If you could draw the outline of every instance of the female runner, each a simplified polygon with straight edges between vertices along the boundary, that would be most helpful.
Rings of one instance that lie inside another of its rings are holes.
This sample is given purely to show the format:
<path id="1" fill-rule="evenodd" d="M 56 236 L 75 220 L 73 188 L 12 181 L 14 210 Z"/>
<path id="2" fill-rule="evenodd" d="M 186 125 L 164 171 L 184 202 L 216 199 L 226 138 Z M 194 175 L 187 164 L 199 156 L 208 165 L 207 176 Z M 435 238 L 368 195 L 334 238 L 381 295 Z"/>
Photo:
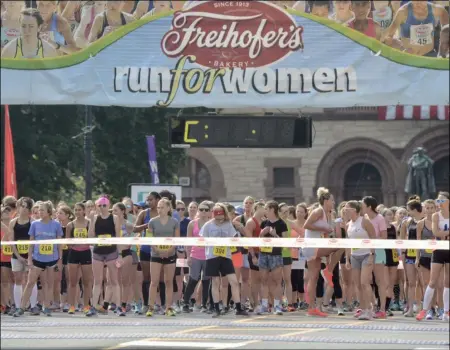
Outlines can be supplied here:
<path id="1" fill-rule="evenodd" d="M 291 274 L 291 281 L 293 294 L 294 308 L 298 308 L 300 310 L 305 309 L 305 294 L 304 287 L 305 283 L 304 276 L 305 269 L 292 269 Z M 291 228 L 291 238 L 304 238 L 305 234 L 304 225 L 308 216 L 307 206 L 306 203 L 299 203 L 295 208 L 295 212 L 294 221 L 296 225 L 297 229 Z M 300 248 L 292 248 L 291 252 L 292 256 L 293 262 L 300 260 Z"/>
<path id="2" fill-rule="evenodd" d="M 351 9 L 352 1 L 348 0 L 350 1 L 333 1 L 334 5 L 335 11 L 330 17 L 330 19 L 342 24 L 346 25 L 350 22 L 354 20 L 355 16 Z"/>
<path id="3" fill-rule="evenodd" d="M 443 321 L 448 323 L 450 318 L 449 314 L 450 302 L 450 284 L 449 280 L 450 268 L 450 258 L 448 250 L 435 250 L 433 253 L 431 266 L 430 281 L 425 292 L 424 299 L 423 308 L 416 318 L 418 321 L 423 320 L 431 306 L 431 304 L 440 275 L 442 269 L 444 269 L 444 290 L 443 295 L 444 309 L 444 313 L 442 317 Z M 448 192 L 440 192 L 438 195 L 437 202 L 440 207 L 440 211 L 433 214 L 432 219 L 432 227 L 433 235 L 439 240 L 449 241 L 449 226 L 449 202 L 450 196 Z"/>
<path id="4" fill-rule="evenodd" d="M 116 305 L 120 305 L 120 287 L 118 277 L 118 266 L 123 266 L 121 246 L 106 243 L 102 243 L 94 246 L 93 253 L 93 263 L 92 263 L 94 283 L 92 305 L 97 305 L 97 308 L 92 307 L 86 315 L 88 317 L 94 316 L 98 312 L 102 314 L 107 314 L 110 303 L 114 300 Z M 101 196 L 96 202 L 99 214 L 96 215 L 93 210 L 89 215 L 90 224 L 88 234 L 90 238 L 105 238 L 120 237 L 121 229 L 119 219 L 114 215 L 109 212 L 110 202 L 106 196 Z M 103 288 L 105 265 L 107 270 L 106 279 L 106 287 L 103 305 L 99 305 L 100 299 L 100 295 Z"/>
<path id="5" fill-rule="evenodd" d="M 44 21 L 39 11 L 32 9 L 26 9 L 21 12 L 20 21 L 21 26 L 20 29 L 20 36 L 17 38 L 9 42 L 2 50 L 1 58 L 26 58 L 28 59 L 54 57 L 58 55 L 56 47 L 40 37 L 39 33 Z"/>
<path id="6" fill-rule="evenodd" d="M 78 289 L 80 277 L 82 281 L 84 313 L 88 313 L 90 308 L 90 301 L 92 294 L 93 283 L 92 266 L 92 253 L 89 245 L 85 244 L 77 244 L 69 247 L 68 264 L 68 273 L 69 277 L 68 292 L 68 300 L 70 305 L 69 314 L 74 314 L 78 298 Z M 87 239 L 90 221 L 86 218 L 85 205 L 82 203 L 75 203 L 74 210 L 75 219 L 66 225 L 66 238 L 83 239 Z"/>
<path id="7" fill-rule="evenodd" d="M 1 250 L 0 256 L 1 276 L 1 308 L 0 313 L 4 313 L 6 314 L 10 312 L 13 299 L 11 293 L 11 282 L 13 279 L 11 266 L 12 246 L 8 245 L 2 245 Z M 2 221 L 1 222 L 1 238 L 2 242 L 5 235 L 9 229 L 7 224 L 3 220 L 6 215 L 9 219 L 10 211 L 11 211 L 9 207 L 2 207 L 1 210 Z"/>
<path id="8" fill-rule="evenodd" d="M 28 265 L 30 268 L 27 284 L 23 293 L 19 309 L 16 310 L 14 317 L 18 317 L 23 315 L 28 303 L 33 289 L 39 277 L 42 286 L 43 294 L 43 313 L 47 316 L 51 316 L 50 305 L 53 293 L 53 289 L 55 274 L 55 265 L 60 271 L 62 268 L 62 245 L 50 244 L 38 244 L 31 247 L 31 252 L 28 257 Z M 39 211 L 41 219 L 31 223 L 29 232 L 30 240 L 37 240 L 58 239 L 63 237 L 63 232 L 60 223 L 52 219 L 53 205 L 49 202 L 44 202 L 39 206 Z"/>
<path id="9" fill-rule="evenodd" d="M 121 302 L 121 306 L 118 312 L 118 316 L 126 316 L 128 306 L 130 310 L 133 297 L 133 289 L 132 276 L 135 272 L 133 266 L 133 257 L 131 245 L 121 245 L 122 252 L 121 250 L 122 263 L 119 267 L 119 278 Z M 118 223 L 121 229 L 121 237 L 129 237 L 133 236 L 133 225 L 127 221 L 126 206 L 120 202 L 113 205 L 113 214 L 117 217 Z"/>
<path id="10" fill-rule="evenodd" d="M 5 46 L 11 41 L 19 37 L 20 33 L 20 20 L 21 12 L 25 5 L 25 1 L 4 1 L 5 6 L 5 10 L 1 14 L 1 49 Z"/>
<path id="11" fill-rule="evenodd" d="M 198 205 L 199 206 L 197 202 L 191 202 L 188 207 L 188 217 L 191 221 L 195 219 L 196 219 L 198 209 Z"/>

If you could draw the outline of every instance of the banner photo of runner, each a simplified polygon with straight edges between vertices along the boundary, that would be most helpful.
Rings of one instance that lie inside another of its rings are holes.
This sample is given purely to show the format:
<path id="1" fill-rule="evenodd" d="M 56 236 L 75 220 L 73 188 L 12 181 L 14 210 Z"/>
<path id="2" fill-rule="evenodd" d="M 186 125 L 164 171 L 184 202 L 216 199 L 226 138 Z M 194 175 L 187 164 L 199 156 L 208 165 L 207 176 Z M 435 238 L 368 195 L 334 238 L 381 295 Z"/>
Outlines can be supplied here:
<path id="1" fill-rule="evenodd" d="M 213 108 L 229 108 L 231 98 L 235 107 L 301 108 L 306 107 L 333 108 L 358 106 L 415 105 L 447 105 L 449 101 L 449 79 L 448 10 L 437 2 L 415 1 L 403 4 L 399 1 L 175 1 L 34 1 L 35 8 L 24 8 L 24 1 L 3 1 L 5 10 L 2 15 L 1 98 L 4 104 L 64 104 L 179 107 L 203 106 Z"/>

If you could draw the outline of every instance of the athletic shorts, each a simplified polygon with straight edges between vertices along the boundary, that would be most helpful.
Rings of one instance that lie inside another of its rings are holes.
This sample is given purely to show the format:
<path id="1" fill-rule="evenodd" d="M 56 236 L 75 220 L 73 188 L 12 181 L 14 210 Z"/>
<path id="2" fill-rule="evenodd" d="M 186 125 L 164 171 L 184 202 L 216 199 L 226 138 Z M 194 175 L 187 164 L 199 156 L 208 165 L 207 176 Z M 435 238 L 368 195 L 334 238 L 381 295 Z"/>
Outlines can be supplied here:
<path id="1" fill-rule="evenodd" d="M 65 249 L 65 251 L 63 248 L 62 253 L 62 263 L 63 265 L 67 265 L 68 261 L 69 249 Z"/>
<path id="2" fill-rule="evenodd" d="M 11 258 L 13 259 L 11 259 L 12 272 L 24 272 L 28 271 L 28 266 L 26 263 L 22 263 L 20 260 Z"/>
<path id="3" fill-rule="evenodd" d="M 11 269 L 12 267 L 11 262 L 0 262 L 0 267 L 9 268 Z"/>
<path id="4" fill-rule="evenodd" d="M 53 268 L 57 265 L 58 261 L 58 260 L 47 262 L 41 262 L 33 259 L 32 262 L 34 267 L 37 268 L 42 269 L 40 270 L 44 271 L 48 268 Z"/>
<path id="5" fill-rule="evenodd" d="M 306 258 L 307 261 L 315 260 L 317 252 L 317 248 L 302 248 L 302 256 Z"/>
<path id="6" fill-rule="evenodd" d="M 367 254 L 363 255 L 351 255 L 351 265 L 352 269 L 356 269 L 361 270 L 363 266 L 369 265 L 369 260 L 370 254 Z"/>
<path id="7" fill-rule="evenodd" d="M 99 254 L 93 253 L 93 260 L 100 261 L 104 263 L 118 259 L 119 255 L 118 251 L 116 251 L 111 253 L 105 254 Z"/>
<path id="8" fill-rule="evenodd" d="M 181 272 L 182 270 L 184 275 L 188 275 L 189 273 L 189 268 L 187 267 L 176 267 L 175 272 L 175 276 L 181 276 Z"/>
<path id="9" fill-rule="evenodd" d="M 374 263 L 377 264 L 381 264 L 385 265 L 386 263 L 386 254 L 385 249 L 375 249 L 375 258 Z"/>
<path id="10" fill-rule="evenodd" d="M 258 262 L 257 263 L 257 265 L 254 265 L 253 262 L 252 255 L 250 254 L 248 254 L 248 261 L 250 269 L 254 271 L 259 271 L 259 269 Z M 254 254 L 256 255 L 257 261 L 258 261 L 259 257 L 259 255 L 258 253 Z"/>
<path id="11" fill-rule="evenodd" d="M 290 257 L 283 257 L 283 266 L 287 266 L 292 265 L 292 258 Z"/>
<path id="12" fill-rule="evenodd" d="M 206 260 L 202 260 L 193 258 L 191 258 L 191 265 L 189 271 L 189 275 L 193 280 L 198 281 L 201 279 L 203 280 L 207 280 L 210 278 L 205 274 L 206 266 Z"/>
<path id="13" fill-rule="evenodd" d="M 122 258 L 125 258 L 129 256 L 132 256 L 132 252 L 130 248 L 122 250 L 121 254 Z"/>
<path id="14" fill-rule="evenodd" d="M 427 270 L 431 270 L 431 257 L 420 257 L 419 262 L 419 266 L 422 267 L 426 268 Z"/>
<path id="15" fill-rule="evenodd" d="M 90 249 L 81 251 L 79 251 L 71 249 L 69 252 L 68 259 L 68 264 L 84 265 L 88 265 L 92 264 L 92 253 Z"/>
<path id="16" fill-rule="evenodd" d="M 140 261 L 145 262 L 150 262 L 151 260 L 151 254 L 149 253 L 147 253 L 141 250 L 140 253 L 140 257 L 139 255 Z"/>
<path id="17" fill-rule="evenodd" d="M 165 258 L 157 257 L 153 257 L 152 255 L 150 262 L 152 263 L 156 263 L 164 265 L 176 264 L 177 257 L 178 256 L 174 255 L 173 256 Z"/>
<path id="18" fill-rule="evenodd" d="M 217 257 L 206 260 L 205 273 L 206 277 L 217 277 L 230 275 L 235 273 L 235 271 L 232 260 L 224 257 Z"/>
<path id="19" fill-rule="evenodd" d="M 432 259 L 432 263 L 441 264 L 449 264 L 450 262 L 450 251 L 448 250 L 436 250 L 433 252 Z"/>
<path id="20" fill-rule="evenodd" d="M 388 267 L 395 267 L 399 265 L 399 260 L 398 253 L 396 249 L 385 249 L 386 259 L 386 264 L 384 264 Z"/>
<path id="21" fill-rule="evenodd" d="M 271 255 L 263 253 L 260 253 L 258 261 L 259 268 L 271 271 L 279 267 L 283 267 L 283 259 L 281 255 Z"/>
<path id="22" fill-rule="evenodd" d="M 291 278 L 292 290 L 293 292 L 304 293 L 304 270 L 302 269 L 295 269 L 291 270 Z"/>

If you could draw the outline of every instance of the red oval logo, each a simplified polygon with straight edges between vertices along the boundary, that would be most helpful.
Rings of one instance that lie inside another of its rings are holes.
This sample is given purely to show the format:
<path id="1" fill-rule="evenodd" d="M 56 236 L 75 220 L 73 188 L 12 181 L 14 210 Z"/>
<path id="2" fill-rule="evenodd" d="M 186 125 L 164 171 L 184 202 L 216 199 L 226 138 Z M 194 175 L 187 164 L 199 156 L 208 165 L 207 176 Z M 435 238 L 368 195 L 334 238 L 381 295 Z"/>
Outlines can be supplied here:
<path id="1" fill-rule="evenodd" d="M 12 36 L 16 37 L 19 36 L 19 31 L 15 29 L 9 29 L 6 31 L 6 35 L 8 36 Z"/>
<path id="2" fill-rule="evenodd" d="M 330 244 L 336 244 L 338 241 L 336 239 L 332 238 L 333 239 L 329 239 L 328 242 Z"/>
<path id="3" fill-rule="evenodd" d="M 436 244 L 437 244 L 435 240 L 429 240 L 428 243 L 429 245 L 436 246 Z"/>
<path id="4" fill-rule="evenodd" d="M 239 238 L 238 237 L 233 237 L 229 239 L 233 242 L 235 242 L 239 241 Z"/>
<path id="5" fill-rule="evenodd" d="M 169 237 L 166 237 L 165 240 L 166 242 L 170 242 L 173 241 L 173 238 Z"/>
<path id="6" fill-rule="evenodd" d="M 282 9 L 268 2 L 256 1 L 233 1 L 227 2 L 217 1 L 199 2 L 200 3 L 185 11 L 175 13 L 172 22 L 172 28 L 164 36 L 161 42 L 161 48 L 165 55 L 172 58 L 183 56 L 192 55 L 196 57 L 196 63 L 205 67 L 218 68 L 255 68 L 270 65 L 282 59 L 293 51 L 304 48 L 302 37 L 303 27 L 297 25 L 292 17 Z"/>
<path id="7" fill-rule="evenodd" d="M 404 245 L 404 242 L 401 240 L 396 240 L 395 243 L 397 245 Z"/>
<path id="8" fill-rule="evenodd" d="M 197 241 L 200 242 L 204 242 L 205 240 L 205 238 L 201 237 L 197 238 Z"/>
<path id="9" fill-rule="evenodd" d="M 266 242 L 270 242 L 273 240 L 270 238 L 263 238 L 263 241 Z"/>
<path id="10" fill-rule="evenodd" d="M 365 239 L 362 240 L 363 244 L 370 244 L 371 242 L 371 240 Z"/>

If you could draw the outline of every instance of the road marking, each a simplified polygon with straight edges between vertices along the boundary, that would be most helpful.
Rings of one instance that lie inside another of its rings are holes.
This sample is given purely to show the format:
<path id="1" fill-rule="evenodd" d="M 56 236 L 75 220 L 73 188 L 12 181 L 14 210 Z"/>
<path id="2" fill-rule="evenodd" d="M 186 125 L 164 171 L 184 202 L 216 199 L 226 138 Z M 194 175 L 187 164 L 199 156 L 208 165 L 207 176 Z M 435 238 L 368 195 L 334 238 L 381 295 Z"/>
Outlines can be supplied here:
<path id="1" fill-rule="evenodd" d="M 288 333 L 280 335 L 282 336 L 280 337 L 284 337 L 298 335 L 310 333 L 316 332 L 323 331 L 327 330 L 327 328 L 322 328 L 324 329 L 306 329 L 295 332 Z"/>
<path id="2" fill-rule="evenodd" d="M 198 332 L 204 330 L 216 328 L 219 326 L 203 326 L 205 327 L 201 327 L 193 328 L 181 331 L 174 332 L 174 334 L 184 334 L 194 332 Z"/>
<path id="3" fill-rule="evenodd" d="M 251 317 L 250 319 L 250 317 L 236 321 L 231 322 L 231 323 L 236 324 L 246 323 L 247 322 L 256 320 L 260 319 L 264 319 L 268 317 L 266 316 L 259 316 L 257 317 Z"/>
<path id="4" fill-rule="evenodd" d="M 158 341 L 151 339 L 146 340 L 134 341 L 120 344 L 113 349 L 121 349 L 129 347 L 169 347 L 192 348 L 196 348 L 219 349 L 226 349 L 237 348 L 245 346 L 252 342 L 231 343 L 207 342 L 191 342 L 169 341 Z"/>

